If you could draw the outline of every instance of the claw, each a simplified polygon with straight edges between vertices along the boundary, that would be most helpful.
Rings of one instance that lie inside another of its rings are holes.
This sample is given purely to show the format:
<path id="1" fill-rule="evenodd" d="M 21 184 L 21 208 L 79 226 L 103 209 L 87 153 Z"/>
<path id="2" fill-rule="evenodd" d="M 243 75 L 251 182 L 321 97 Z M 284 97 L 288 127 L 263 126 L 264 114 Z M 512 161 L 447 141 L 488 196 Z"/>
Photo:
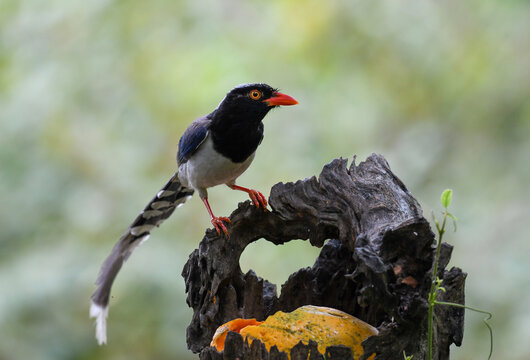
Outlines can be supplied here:
<path id="1" fill-rule="evenodd" d="M 249 196 L 254 206 L 256 206 L 258 209 L 260 206 L 260 204 L 257 199 L 257 194 L 255 192 L 251 191 L 248 192 Z"/>
<path id="2" fill-rule="evenodd" d="M 250 189 L 249 194 L 250 197 L 254 205 L 258 208 L 260 208 L 260 206 L 265 210 L 263 211 L 267 211 L 267 206 L 268 204 L 266 199 L 264 195 L 260 192 L 256 190 Z"/>
<path id="3" fill-rule="evenodd" d="M 227 217 L 213 217 L 211 220 L 212 225 L 214 226 L 219 236 L 221 235 L 221 229 L 227 238 L 228 237 L 229 237 L 228 231 L 224 223 L 225 222 L 229 224 L 231 223 L 230 219 Z"/>
<path id="4" fill-rule="evenodd" d="M 232 185 L 227 185 L 234 190 L 236 190 L 243 191 L 249 194 L 250 199 L 252 200 L 253 204 L 256 208 L 260 208 L 260 206 L 262 207 L 264 211 L 267 211 L 267 201 L 264 195 L 260 192 L 256 190 L 243 187 L 234 184 Z"/>

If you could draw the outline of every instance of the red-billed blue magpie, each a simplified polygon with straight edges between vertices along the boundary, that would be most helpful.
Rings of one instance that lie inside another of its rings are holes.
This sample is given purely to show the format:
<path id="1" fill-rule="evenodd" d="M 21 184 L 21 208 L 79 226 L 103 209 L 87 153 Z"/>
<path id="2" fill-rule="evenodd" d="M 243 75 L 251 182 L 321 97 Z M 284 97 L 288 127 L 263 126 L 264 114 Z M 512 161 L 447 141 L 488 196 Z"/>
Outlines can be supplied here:
<path id="1" fill-rule="evenodd" d="M 229 217 L 215 217 L 208 202 L 207 189 L 216 185 L 225 184 L 233 189 L 247 192 L 255 206 L 266 210 L 268 200 L 258 191 L 235 185 L 236 180 L 249 166 L 254 158 L 255 152 L 262 140 L 264 128 L 262 120 L 272 108 L 283 105 L 294 105 L 298 103 L 294 98 L 282 93 L 266 84 L 256 83 L 237 86 L 229 92 L 214 111 L 193 121 L 179 140 L 177 159 L 178 169 L 176 173 L 140 213 L 114 247 L 111 253 L 103 264 L 96 283 L 97 288 L 91 299 L 90 316 L 96 319 L 96 337 L 99 344 L 107 343 L 106 324 L 111 286 L 123 263 L 131 254 L 133 250 L 150 236 L 150 231 L 164 221 L 197 190 L 207 209 L 217 233 L 221 236 L 221 231 L 228 237 L 228 231 L 224 223 L 230 223 Z"/>

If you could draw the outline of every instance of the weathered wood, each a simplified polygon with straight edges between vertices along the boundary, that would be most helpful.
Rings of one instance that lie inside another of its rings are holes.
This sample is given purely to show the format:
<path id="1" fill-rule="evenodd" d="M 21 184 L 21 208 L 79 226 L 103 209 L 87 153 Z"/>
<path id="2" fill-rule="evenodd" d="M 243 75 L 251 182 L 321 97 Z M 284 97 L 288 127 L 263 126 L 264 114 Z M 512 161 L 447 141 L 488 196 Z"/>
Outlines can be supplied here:
<path id="1" fill-rule="evenodd" d="M 219 238 L 214 230 L 209 230 L 184 267 L 183 274 L 186 283 L 187 303 L 195 311 L 187 332 L 188 347 L 203 359 L 276 359 L 285 356 L 272 348 L 270 354 L 258 341 L 249 346 L 236 332 L 228 335 L 223 356 L 208 346 L 218 325 L 238 317 L 263 319 L 279 310 L 290 311 L 307 304 L 333 307 L 353 315 L 377 327 L 381 333 L 364 341 L 366 353 L 377 353 L 376 359 L 402 359 L 403 348 L 416 359 L 424 359 L 426 353 L 427 297 L 431 280 L 430 271 L 433 260 L 434 235 L 422 214 L 421 207 L 404 185 L 392 172 L 383 156 L 373 154 L 364 163 L 347 165 L 347 160 L 337 159 L 326 165 L 318 178 L 314 177 L 292 183 L 279 183 L 272 188 L 269 200 L 272 211 L 266 212 L 254 208 L 248 201 L 242 204 L 231 214 L 230 239 Z M 301 269 L 290 276 L 278 295 L 276 286 L 261 278 L 252 271 L 242 274 L 238 260 L 247 245 L 262 238 L 275 244 L 282 244 L 294 239 L 308 239 L 310 244 L 323 248 L 312 268 Z M 463 314 L 461 310 L 437 308 L 436 339 L 437 359 L 448 359 L 450 343 L 460 344 L 463 334 Z M 460 269 L 444 270 L 452 252 L 445 245 L 439 274 L 444 277 L 445 299 L 463 303 L 465 275 Z M 299 344 L 291 353 L 292 359 L 303 358 L 317 359 L 316 344 Z M 325 359 L 350 359 L 342 347 L 329 347 Z"/>

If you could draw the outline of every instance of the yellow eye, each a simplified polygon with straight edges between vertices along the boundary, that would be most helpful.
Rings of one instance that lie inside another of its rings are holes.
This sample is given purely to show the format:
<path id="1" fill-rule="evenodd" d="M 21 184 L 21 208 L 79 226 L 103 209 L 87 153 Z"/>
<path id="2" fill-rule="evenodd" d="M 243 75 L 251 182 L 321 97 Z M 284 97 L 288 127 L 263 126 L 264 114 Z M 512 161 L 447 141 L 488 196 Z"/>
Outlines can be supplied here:
<path id="1" fill-rule="evenodd" d="M 249 94 L 250 98 L 254 100 L 259 100 L 262 96 L 262 95 L 261 91 L 255 89 L 255 90 L 250 91 Z"/>

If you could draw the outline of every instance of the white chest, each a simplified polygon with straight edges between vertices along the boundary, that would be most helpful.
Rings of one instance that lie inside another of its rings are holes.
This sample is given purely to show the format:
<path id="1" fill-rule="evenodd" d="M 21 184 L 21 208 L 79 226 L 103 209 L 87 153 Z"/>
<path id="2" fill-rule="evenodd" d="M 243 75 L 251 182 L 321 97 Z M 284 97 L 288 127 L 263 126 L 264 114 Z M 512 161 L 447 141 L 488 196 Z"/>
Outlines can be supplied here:
<path id="1" fill-rule="evenodd" d="M 236 163 L 218 153 L 214 150 L 211 138 L 208 136 L 204 142 L 200 146 L 187 162 L 181 165 L 178 170 L 178 176 L 183 185 L 191 187 L 200 192 L 204 189 L 222 184 L 233 184 L 237 178 L 246 170 L 254 159 L 255 153 L 251 154 L 244 162 Z"/>

